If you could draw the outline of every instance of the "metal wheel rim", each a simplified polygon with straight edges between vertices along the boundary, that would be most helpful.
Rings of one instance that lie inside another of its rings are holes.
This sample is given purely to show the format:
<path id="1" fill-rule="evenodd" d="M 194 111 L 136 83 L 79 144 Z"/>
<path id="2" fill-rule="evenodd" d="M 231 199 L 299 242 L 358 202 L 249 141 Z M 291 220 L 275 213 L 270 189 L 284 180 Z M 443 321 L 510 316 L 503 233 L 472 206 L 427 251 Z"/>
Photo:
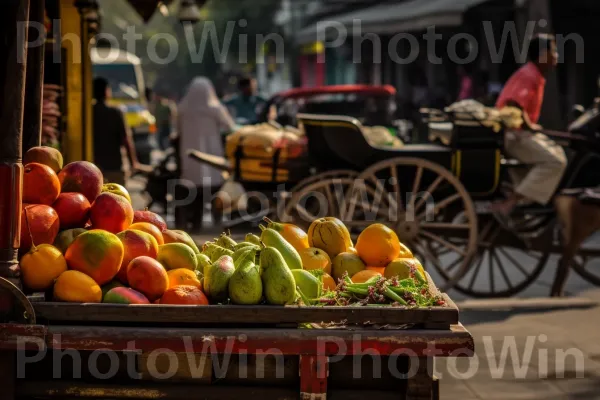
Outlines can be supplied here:
<path id="1" fill-rule="evenodd" d="M 421 180 L 425 171 L 432 173 L 437 177 L 433 183 L 428 185 L 426 192 L 434 194 L 439 187 L 444 183 L 454 189 L 455 193 L 434 205 L 434 214 L 440 214 L 455 202 L 460 200 L 463 205 L 462 209 L 467 219 L 467 223 L 458 225 L 449 223 L 448 221 L 440 222 L 418 221 L 422 217 L 419 213 L 421 200 L 417 201 L 412 200 L 404 207 L 402 196 L 402 190 L 398 184 L 394 184 L 394 194 L 381 195 L 390 203 L 390 208 L 396 207 L 396 215 L 400 221 L 402 214 L 411 209 L 420 226 L 417 236 L 421 236 L 413 243 L 406 243 L 422 262 L 426 266 L 432 265 L 437 270 L 444 267 L 439 264 L 437 259 L 427 252 L 427 243 L 434 241 L 453 250 L 457 250 L 451 242 L 430 232 L 435 224 L 437 228 L 454 229 L 463 229 L 467 235 L 466 248 L 458 253 L 459 263 L 452 276 L 444 275 L 445 282 L 439 285 L 441 291 L 448 291 L 466 274 L 470 267 L 477 248 L 477 216 L 472 199 L 462 184 L 450 171 L 439 165 L 426 160 L 411 158 L 396 158 L 377 163 L 370 167 L 360 174 L 357 180 L 358 184 L 369 179 L 377 178 L 377 173 L 389 169 L 391 177 L 399 181 L 397 168 L 406 167 L 416 168 L 415 178 L 411 189 L 411 193 L 421 193 Z M 347 218 L 354 218 L 354 210 L 349 208 Z M 354 187 L 347 195 L 353 197 Z M 349 207 L 356 203 L 355 201 L 348 201 Z M 389 226 L 389 221 L 377 220 Z M 376 221 L 368 221 L 372 224 Z"/>

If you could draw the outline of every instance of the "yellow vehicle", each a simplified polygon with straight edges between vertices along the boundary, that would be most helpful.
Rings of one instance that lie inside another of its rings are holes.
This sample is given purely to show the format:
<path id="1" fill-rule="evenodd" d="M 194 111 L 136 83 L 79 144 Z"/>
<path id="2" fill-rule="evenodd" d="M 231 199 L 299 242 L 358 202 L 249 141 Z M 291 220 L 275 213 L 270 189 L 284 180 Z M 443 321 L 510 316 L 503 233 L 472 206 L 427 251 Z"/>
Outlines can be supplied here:
<path id="1" fill-rule="evenodd" d="M 95 47 L 91 52 L 94 77 L 103 77 L 109 82 L 112 92 L 112 97 L 110 104 L 121 107 L 125 112 L 127 124 L 131 128 L 139 161 L 145 164 L 151 164 L 151 153 L 157 146 L 154 137 L 156 131 L 155 118 L 149 110 L 145 84 L 140 59 L 136 56 L 125 51 L 111 48 Z"/>

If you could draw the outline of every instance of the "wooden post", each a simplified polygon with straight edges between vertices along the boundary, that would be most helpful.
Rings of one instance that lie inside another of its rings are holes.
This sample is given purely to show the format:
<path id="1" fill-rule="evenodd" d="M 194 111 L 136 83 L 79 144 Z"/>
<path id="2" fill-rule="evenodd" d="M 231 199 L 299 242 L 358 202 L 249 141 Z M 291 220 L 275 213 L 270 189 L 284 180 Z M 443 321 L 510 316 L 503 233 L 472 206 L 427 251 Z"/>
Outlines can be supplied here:
<path id="1" fill-rule="evenodd" d="M 328 361 L 328 357 L 321 355 L 309 355 L 311 356 L 300 355 L 300 400 L 325 400 L 327 396 Z"/>
<path id="2" fill-rule="evenodd" d="M 433 357 L 410 357 L 410 363 L 418 362 L 418 363 L 414 376 L 409 377 L 407 383 L 407 391 L 406 400 L 431 400 L 433 397 Z"/>
<path id="3" fill-rule="evenodd" d="M 26 81 L 23 126 L 23 147 L 22 151 L 24 155 L 30 148 L 41 145 L 43 92 L 45 49 L 45 35 L 43 29 L 45 5 L 44 7 L 44 0 L 30 0 L 29 20 L 30 24 L 28 32 L 29 42 L 35 42 L 27 51 Z"/>
<path id="4" fill-rule="evenodd" d="M 20 236 L 20 225 L 22 201 L 22 184 L 23 168 L 21 163 L 22 151 L 22 129 L 25 86 L 27 29 L 25 24 L 28 19 L 29 9 L 29 0 L 5 0 L 0 15 L 0 52 L 3 56 L 0 67 L 0 124 L 2 131 L 0 138 L 0 205 L 0 276 L 8 279 L 16 285 L 20 285 L 20 271 L 17 258 Z M 5 307 L 10 305 L 5 301 L 6 297 L 0 297 L 0 312 Z"/>

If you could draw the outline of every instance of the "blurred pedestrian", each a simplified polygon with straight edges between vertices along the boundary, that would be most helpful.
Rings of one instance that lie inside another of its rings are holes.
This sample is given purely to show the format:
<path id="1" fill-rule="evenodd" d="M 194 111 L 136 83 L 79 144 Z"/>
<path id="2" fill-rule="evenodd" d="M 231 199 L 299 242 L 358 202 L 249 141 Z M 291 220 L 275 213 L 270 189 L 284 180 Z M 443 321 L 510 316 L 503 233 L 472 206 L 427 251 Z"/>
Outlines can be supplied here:
<path id="1" fill-rule="evenodd" d="M 457 101 L 460 101 L 468 99 L 474 99 L 474 79 L 467 67 L 460 65 L 458 68 L 458 74 L 460 85 Z"/>
<path id="2" fill-rule="evenodd" d="M 191 203 L 177 207 L 175 213 L 176 225 L 181 228 L 187 228 L 187 223 L 191 222 L 193 231 L 199 231 L 202 226 L 205 206 L 224 183 L 222 172 L 208 165 L 199 163 L 186 156 L 186 151 L 190 149 L 196 150 L 213 155 L 223 157 L 224 153 L 221 132 L 235 130 L 235 123 L 227 110 L 220 102 L 211 81 L 204 77 L 197 77 L 192 82 L 178 107 L 178 123 L 179 143 L 181 155 L 181 174 L 182 182 L 176 188 L 176 200 L 189 199 Z M 220 224 L 222 216 L 217 207 L 212 207 L 214 224 Z"/>
<path id="3" fill-rule="evenodd" d="M 125 121 L 124 113 L 121 109 L 107 105 L 107 101 L 111 98 L 112 94 L 108 80 L 98 76 L 93 83 L 93 93 L 95 101 L 93 108 L 93 127 L 94 161 L 103 173 L 106 182 L 115 183 L 125 185 L 125 174 L 121 152 L 121 148 L 125 147 L 131 167 L 131 173 L 141 170 L 147 170 L 146 166 L 139 165 L 131 131 Z"/>
<path id="4" fill-rule="evenodd" d="M 242 77 L 238 83 L 238 88 L 239 92 L 224 102 L 235 119 L 242 124 L 255 124 L 258 120 L 258 116 L 261 112 L 262 108 L 266 104 L 266 100 L 257 94 L 257 83 L 255 78 L 247 77 Z"/>
<path id="5" fill-rule="evenodd" d="M 154 93 L 152 97 L 153 112 L 156 119 L 157 134 L 158 144 L 161 150 L 165 150 L 170 147 L 170 139 L 173 129 L 173 122 L 176 116 L 176 106 L 168 97 L 164 97 L 156 93 Z"/>

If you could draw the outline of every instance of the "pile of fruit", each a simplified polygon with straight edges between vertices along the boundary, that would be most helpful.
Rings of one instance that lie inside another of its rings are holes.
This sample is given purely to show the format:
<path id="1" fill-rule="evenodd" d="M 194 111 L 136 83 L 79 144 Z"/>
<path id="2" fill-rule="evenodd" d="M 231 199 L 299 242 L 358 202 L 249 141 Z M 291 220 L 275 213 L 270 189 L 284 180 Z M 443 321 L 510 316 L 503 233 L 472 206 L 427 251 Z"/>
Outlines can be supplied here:
<path id="1" fill-rule="evenodd" d="M 315 219 L 307 232 L 292 224 L 277 223 L 266 219 L 267 225 L 261 227 L 260 236 L 249 234 L 239 244 L 226 234 L 203 244 L 201 251 L 186 231 L 168 230 L 164 219 L 149 211 L 134 211 L 127 190 L 118 184 L 105 184 L 100 169 L 88 162 L 74 162 L 64 166 L 59 151 L 49 147 L 37 147 L 29 150 L 24 158 L 23 202 L 20 259 L 23 283 L 26 290 L 46 292 L 55 301 L 84 303 L 159 304 L 236 304 L 370 305 L 375 304 L 420 306 L 441 305 L 443 301 L 430 294 L 424 269 L 408 248 L 401 243 L 393 230 L 381 224 L 373 224 L 360 233 L 355 246 L 345 225 L 334 217 Z"/>
<path id="2" fill-rule="evenodd" d="M 28 151 L 24 157 L 23 206 L 21 222 L 20 261 L 23 285 L 26 290 L 47 292 L 54 300 L 67 302 L 145 304 L 155 303 L 170 304 L 208 304 L 196 272 L 200 251 L 190 236 L 183 231 L 169 230 L 161 216 L 146 210 L 134 212 L 129 194 L 125 188 L 117 184 L 104 184 L 102 173 L 94 164 L 83 161 L 64 165 L 60 152 L 51 147 L 37 147 Z"/>
<path id="3" fill-rule="evenodd" d="M 345 225 L 336 218 L 328 217 L 314 220 L 307 233 L 295 225 L 279 223 L 265 219 L 267 226 L 261 226 L 261 235 L 247 234 L 243 242 L 237 243 L 226 234 L 203 245 L 199 272 L 203 277 L 203 289 L 211 302 L 250 305 L 265 303 L 279 305 L 295 303 L 305 305 L 377 305 L 438 306 L 444 304 L 443 299 L 430 293 L 425 272 L 421 265 L 408 248 L 401 244 L 394 232 L 383 224 L 374 224 L 366 228 L 359 236 L 355 247 Z"/>

